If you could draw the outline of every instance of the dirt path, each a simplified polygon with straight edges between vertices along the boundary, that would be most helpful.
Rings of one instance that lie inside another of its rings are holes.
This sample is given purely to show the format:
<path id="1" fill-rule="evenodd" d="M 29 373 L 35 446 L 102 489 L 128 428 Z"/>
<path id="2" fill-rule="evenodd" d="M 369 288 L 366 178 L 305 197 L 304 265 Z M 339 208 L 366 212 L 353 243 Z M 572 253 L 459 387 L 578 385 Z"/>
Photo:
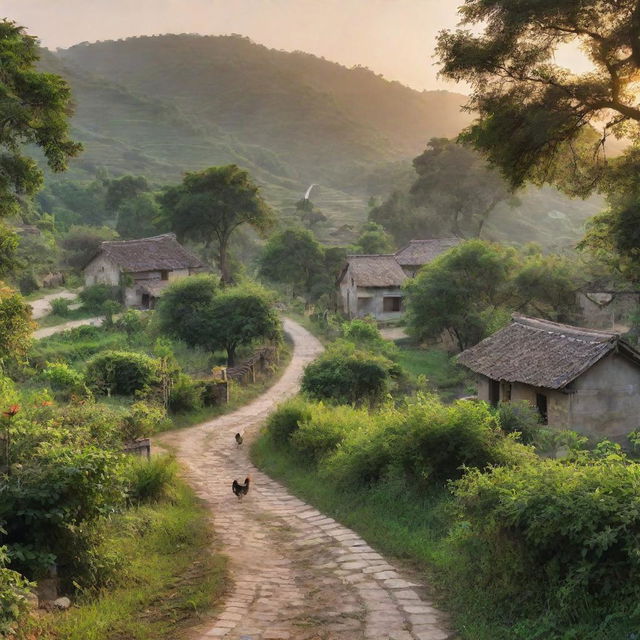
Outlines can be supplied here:
<path id="1" fill-rule="evenodd" d="M 37 299 L 30 301 L 29 303 L 32 308 L 32 316 L 34 319 L 38 319 L 50 314 L 52 310 L 50 303 L 52 299 L 64 298 L 73 301 L 77 299 L 78 294 L 67 290 L 63 290 L 56 293 L 48 294 Z"/>
<path id="2" fill-rule="evenodd" d="M 302 370 L 322 349 L 320 343 L 299 325 L 287 319 L 284 326 L 296 345 L 292 361 L 280 380 L 264 395 L 236 412 L 190 429 L 166 434 L 160 440 L 174 448 L 188 470 L 187 476 L 199 495 L 211 508 L 213 525 L 229 558 L 233 587 L 222 614 L 198 636 L 201 640 L 224 637 L 229 640 L 442 640 L 453 636 L 446 626 L 446 617 L 427 599 L 424 588 L 409 579 L 366 544 L 359 536 L 288 493 L 285 488 L 256 469 L 248 460 L 248 444 L 270 411 L 280 402 L 297 391 Z M 235 477 L 241 480 L 250 472 L 253 482 L 249 495 L 240 503 L 232 493 L 230 484 Z M 245 434 L 245 445 L 236 447 L 234 436 L 239 430 Z"/>
<path id="3" fill-rule="evenodd" d="M 41 339 L 76 327 L 88 325 L 95 326 L 101 326 L 103 319 L 102 317 L 95 317 L 93 318 L 88 318 L 70 321 L 54 326 L 39 329 L 33 332 L 33 337 L 36 339 Z"/>

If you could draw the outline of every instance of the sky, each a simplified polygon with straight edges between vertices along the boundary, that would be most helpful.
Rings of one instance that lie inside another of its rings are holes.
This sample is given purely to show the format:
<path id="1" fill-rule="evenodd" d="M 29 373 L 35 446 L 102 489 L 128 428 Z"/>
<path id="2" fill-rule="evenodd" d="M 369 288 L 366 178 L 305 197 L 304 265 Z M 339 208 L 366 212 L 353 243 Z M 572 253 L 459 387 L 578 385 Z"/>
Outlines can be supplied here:
<path id="1" fill-rule="evenodd" d="M 303 50 L 349 66 L 359 64 L 417 89 L 434 89 L 465 90 L 438 77 L 433 52 L 439 30 L 455 27 L 458 21 L 456 9 L 463 0 L 0 0 L 0 17 L 14 20 L 40 39 L 43 46 L 53 49 L 87 41 L 117 39 L 131 36 L 170 33 L 197 33 L 211 35 L 238 33 L 270 47 L 286 50 Z M 578 68 L 585 66 L 578 51 L 565 51 L 557 60 Z"/>

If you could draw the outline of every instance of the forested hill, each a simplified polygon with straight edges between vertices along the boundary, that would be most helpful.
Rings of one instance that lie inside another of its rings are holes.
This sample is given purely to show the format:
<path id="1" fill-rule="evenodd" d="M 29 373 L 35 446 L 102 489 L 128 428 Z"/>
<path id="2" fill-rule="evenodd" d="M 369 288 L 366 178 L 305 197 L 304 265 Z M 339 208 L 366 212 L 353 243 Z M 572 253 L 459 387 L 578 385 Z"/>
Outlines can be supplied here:
<path id="1" fill-rule="evenodd" d="M 417 156 L 431 136 L 454 136 L 470 119 L 459 110 L 465 96 L 446 92 L 418 92 L 362 68 L 348 68 L 305 53 L 286 53 L 258 45 L 240 36 L 167 35 L 78 45 L 55 53 L 43 52 L 42 67 L 66 76 L 72 86 L 76 104 L 73 126 L 87 149 L 74 167 L 89 169 L 103 165 L 113 173 L 145 173 L 160 179 L 177 178 L 182 170 L 234 161 L 252 170 L 278 200 L 283 200 L 286 192 L 300 193 L 312 181 L 331 189 L 358 191 L 367 174 L 384 163 Z"/>

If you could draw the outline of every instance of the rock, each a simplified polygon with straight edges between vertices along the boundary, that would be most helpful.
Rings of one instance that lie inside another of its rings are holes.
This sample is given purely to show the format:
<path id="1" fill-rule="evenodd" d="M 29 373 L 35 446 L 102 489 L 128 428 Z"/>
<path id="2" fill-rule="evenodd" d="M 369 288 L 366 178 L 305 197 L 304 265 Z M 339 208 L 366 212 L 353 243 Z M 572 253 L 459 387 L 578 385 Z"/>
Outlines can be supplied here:
<path id="1" fill-rule="evenodd" d="M 52 602 L 55 609 L 62 611 L 69 609 L 71 605 L 70 599 L 66 597 L 61 597 Z"/>

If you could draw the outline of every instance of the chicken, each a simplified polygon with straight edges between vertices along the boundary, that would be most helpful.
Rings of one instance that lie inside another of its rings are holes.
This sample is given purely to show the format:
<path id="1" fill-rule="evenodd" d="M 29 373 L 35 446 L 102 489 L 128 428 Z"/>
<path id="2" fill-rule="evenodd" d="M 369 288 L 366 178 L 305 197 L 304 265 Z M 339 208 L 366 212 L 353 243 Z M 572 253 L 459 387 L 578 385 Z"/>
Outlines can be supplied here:
<path id="1" fill-rule="evenodd" d="M 238 498 L 240 501 L 247 494 L 249 490 L 250 480 L 250 475 L 245 479 L 244 484 L 240 484 L 237 479 L 233 481 L 232 486 L 232 491 Z"/>
<path id="2" fill-rule="evenodd" d="M 236 433 L 235 438 L 237 445 L 238 446 L 242 445 L 243 441 L 243 438 L 241 434 L 240 433 Z"/>

